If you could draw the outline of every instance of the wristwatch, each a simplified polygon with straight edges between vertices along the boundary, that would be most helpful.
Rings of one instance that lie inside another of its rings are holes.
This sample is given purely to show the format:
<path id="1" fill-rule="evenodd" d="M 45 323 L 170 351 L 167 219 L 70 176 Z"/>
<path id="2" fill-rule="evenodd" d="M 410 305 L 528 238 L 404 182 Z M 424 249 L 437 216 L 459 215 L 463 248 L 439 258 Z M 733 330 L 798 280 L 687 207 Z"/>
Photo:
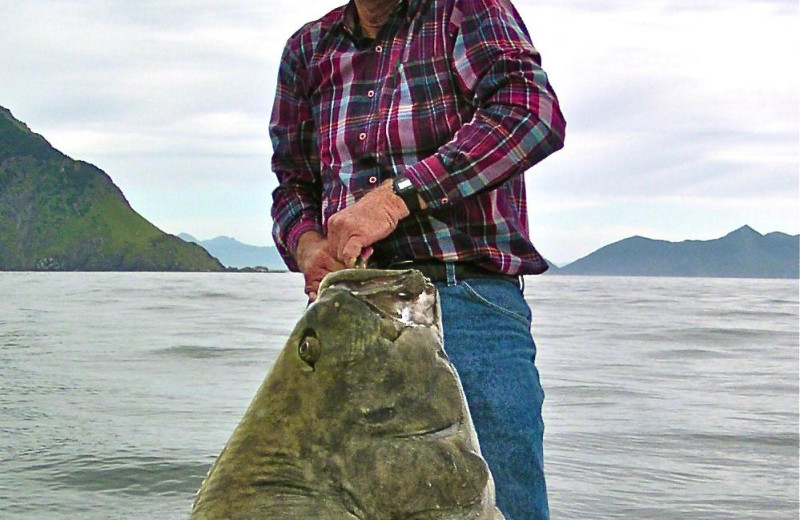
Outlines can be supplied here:
<path id="1" fill-rule="evenodd" d="M 402 199 L 410 212 L 413 213 L 420 210 L 418 191 L 406 174 L 402 173 L 393 178 L 393 192 Z"/>

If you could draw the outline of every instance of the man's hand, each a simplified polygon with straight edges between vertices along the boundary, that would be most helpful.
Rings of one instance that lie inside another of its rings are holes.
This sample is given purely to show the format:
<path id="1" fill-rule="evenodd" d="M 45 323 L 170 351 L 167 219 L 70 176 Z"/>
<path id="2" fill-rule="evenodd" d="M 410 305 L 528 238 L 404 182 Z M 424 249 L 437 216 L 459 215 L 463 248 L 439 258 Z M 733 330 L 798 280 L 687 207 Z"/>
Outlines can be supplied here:
<path id="1" fill-rule="evenodd" d="M 328 273 L 344 269 L 345 265 L 334 257 L 328 241 L 324 236 L 315 231 L 310 231 L 303 234 L 299 239 L 296 254 L 296 259 L 298 266 L 305 278 L 304 292 L 309 296 L 309 303 L 316 299 L 320 283 Z"/>
<path id="2" fill-rule="evenodd" d="M 396 228 L 400 220 L 411 214 L 402 199 L 393 192 L 391 180 L 387 180 L 354 204 L 333 215 L 328 222 L 328 240 L 332 251 L 337 259 L 348 267 L 353 267 L 357 259 L 363 252 L 377 241 L 386 237 Z"/>

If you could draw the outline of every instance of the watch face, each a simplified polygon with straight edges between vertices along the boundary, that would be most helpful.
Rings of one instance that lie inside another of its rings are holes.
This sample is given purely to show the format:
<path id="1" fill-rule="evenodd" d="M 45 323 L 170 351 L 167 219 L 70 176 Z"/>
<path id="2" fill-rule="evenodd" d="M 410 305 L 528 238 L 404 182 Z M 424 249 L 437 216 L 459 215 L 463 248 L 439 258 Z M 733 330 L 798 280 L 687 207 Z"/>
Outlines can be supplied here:
<path id="1" fill-rule="evenodd" d="M 397 189 L 400 190 L 405 190 L 410 188 L 413 186 L 411 181 L 408 179 L 401 179 L 397 184 Z"/>

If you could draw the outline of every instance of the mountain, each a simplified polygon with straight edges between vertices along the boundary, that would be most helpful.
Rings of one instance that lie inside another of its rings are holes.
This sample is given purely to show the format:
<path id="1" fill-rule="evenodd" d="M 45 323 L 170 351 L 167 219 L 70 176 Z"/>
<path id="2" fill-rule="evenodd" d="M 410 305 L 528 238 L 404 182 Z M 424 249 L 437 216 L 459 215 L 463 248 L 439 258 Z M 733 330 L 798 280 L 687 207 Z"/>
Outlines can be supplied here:
<path id="1" fill-rule="evenodd" d="M 122 193 L 107 174 L 94 165 L 72 159 L 54 148 L 41 136 L 32 132 L 23 122 L 16 120 L 8 109 L 0 107 L 0 270 L 129 271 L 223 271 L 223 266 L 199 246 L 187 243 L 172 235 L 164 233 L 133 210 Z"/>
<path id="2" fill-rule="evenodd" d="M 275 247 L 255 246 L 242 243 L 230 237 L 220 236 L 210 240 L 199 240 L 188 234 L 182 233 L 177 236 L 186 241 L 200 245 L 227 267 L 242 268 L 262 266 L 267 268 L 271 271 L 281 271 L 287 269 Z"/>
<path id="3" fill-rule="evenodd" d="M 792 236 L 778 232 L 763 235 L 748 226 L 744 226 L 720 238 L 706 241 L 692 240 L 672 242 L 635 236 L 606 246 L 558 270 L 553 274 L 576 275 L 661 276 L 755 278 L 798 278 L 800 251 L 800 235 Z"/>

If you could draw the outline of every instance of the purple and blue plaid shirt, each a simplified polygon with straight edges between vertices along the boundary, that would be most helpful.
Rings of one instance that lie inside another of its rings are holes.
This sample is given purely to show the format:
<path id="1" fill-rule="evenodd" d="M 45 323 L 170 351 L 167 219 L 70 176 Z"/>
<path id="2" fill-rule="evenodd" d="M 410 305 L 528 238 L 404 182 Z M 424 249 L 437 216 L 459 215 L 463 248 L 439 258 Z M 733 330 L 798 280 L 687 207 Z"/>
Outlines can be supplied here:
<path id="1" fill-rule="evenodd" d="M 529 239 L 523 172 L 563 146 L 565 121 L 523 21 L 509 0 L 402 0 L 374 41 L 361 37 L 353 1 L 304 26 L 287 41 L 281 62 L 270 131 L 274 151 L 272 166 L 280 185 L 273 193 L 274 239 L 289 269 L 298 270 L 293 256 L 300 236 L 311 229 L 326 235 L 328 219 L 398 172 L 406 172 L 429 207 L 404 219 L 390 236 L 375 244 L 375 258 L 386 260 L 425 259 L 471 263 L 507 274 L 539 274 L 548 267 Z"/>

